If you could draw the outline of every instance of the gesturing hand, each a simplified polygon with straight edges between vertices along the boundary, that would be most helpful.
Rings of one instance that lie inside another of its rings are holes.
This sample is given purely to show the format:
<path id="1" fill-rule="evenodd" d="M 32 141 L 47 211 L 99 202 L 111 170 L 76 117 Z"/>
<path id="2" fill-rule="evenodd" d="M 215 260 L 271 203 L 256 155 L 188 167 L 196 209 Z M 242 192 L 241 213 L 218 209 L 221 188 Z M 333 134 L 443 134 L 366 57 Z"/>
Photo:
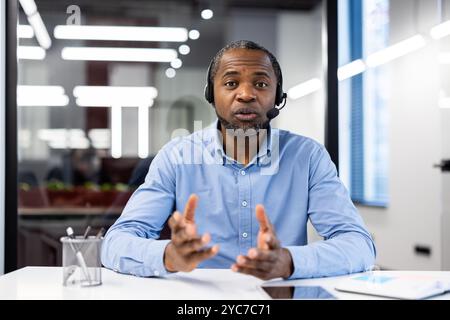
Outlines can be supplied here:
<path id="1" fill-rule="evenodd" d="M 280 243 L 276 236 L 274 229 L 268 218 L 262 205 L 258 205 L 256 208 L 256 216 L 260 226 L 260 228 L 257 239 L 257 248 L 251 248 L 246 256 L 239 255 L 236 260 L 236 264 L 232 264 L 232 270 L 238 272 L 255 276 L 263 280 L 268 280 L 276 278 L 289 278 L 293 272 L 293 264 L 291 254 L 287 249 L 281 248 Z"/>
<path id="2" fill-rule="evenodd" d="M 183 215 L 178 212 L 174 213 L 168 222 L 172 232 L 171 241 L 166 247 L 164 255 L 164 265 L 169 272 L 189 272 L 195 269 L 199 263 L 216 255 L 219 249 L 218 244 L 210 248 L 203 247 L 210 242 L 211 237 L 207 233 L 201 236 L 197 234 L 194 218 L 195 211 L 197 204 L 199 198 L 195 195 L 191 195 L 186 205 Z"/>

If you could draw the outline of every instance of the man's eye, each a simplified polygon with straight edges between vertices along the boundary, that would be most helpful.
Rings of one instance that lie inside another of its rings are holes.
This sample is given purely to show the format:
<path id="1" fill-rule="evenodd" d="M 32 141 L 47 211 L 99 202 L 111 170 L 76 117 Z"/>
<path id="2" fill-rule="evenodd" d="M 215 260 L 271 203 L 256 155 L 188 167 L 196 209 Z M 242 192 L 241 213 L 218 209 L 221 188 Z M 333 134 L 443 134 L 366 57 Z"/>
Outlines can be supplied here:
<path id="1" fill-rule="evenodd" d="M 229 87 L 233 87 L 236 86 L 236 82 L 234 81 L 229 81 L 225 83 L 225 86 Z"/>
<path id="2" fill-rule="evenodd" d="M 268 86 L 268 84 L 264 82 L 260 82 L 256 83 L 256 86 L 259 88 L 264 88 Z"/>

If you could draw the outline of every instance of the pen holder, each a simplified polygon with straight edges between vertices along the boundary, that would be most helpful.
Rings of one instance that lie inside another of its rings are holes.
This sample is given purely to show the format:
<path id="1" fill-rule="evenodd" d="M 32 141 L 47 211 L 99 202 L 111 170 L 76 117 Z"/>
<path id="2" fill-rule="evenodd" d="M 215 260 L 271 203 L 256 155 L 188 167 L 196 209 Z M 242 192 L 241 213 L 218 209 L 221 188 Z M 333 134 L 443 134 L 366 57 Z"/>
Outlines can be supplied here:
<path id="1" fill-rule="evenodd" d="M 88 238 L 80 237 L 76 237 L 72 238 L 68 237 L 62 237 L 60 240 L 62 243 L 63 286 L 75 285 L 88 286 L 94 286 L 102 284 L 101 273 L 101 247 L 103 238 L 98 238 L 93 236 Z"/>

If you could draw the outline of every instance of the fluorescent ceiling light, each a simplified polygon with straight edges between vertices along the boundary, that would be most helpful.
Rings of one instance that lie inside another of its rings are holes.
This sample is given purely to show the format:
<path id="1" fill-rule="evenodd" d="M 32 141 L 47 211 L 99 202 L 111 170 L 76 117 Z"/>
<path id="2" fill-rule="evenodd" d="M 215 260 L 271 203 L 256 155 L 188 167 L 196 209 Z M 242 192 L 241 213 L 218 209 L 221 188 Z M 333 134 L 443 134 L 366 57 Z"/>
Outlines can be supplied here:
<path id="1" fill-rule="evenodd" d="M 150 107 L 153 105 L 154 101 L 158 94 L 157 88 L 152 87 L 125 87 L 103 86 L 78 86 L 74 88 L 73 95 L 77 98 L 76 101 L 77 105 L 83 107 L 109 107 L 116 105 L 123 107 L 136 107 L 145 106 Z"/>
<path id="2" fill-rule="evenodd" d="M 50 47 L 52 43 L 50 37 L 39 13 L 37 12 L 31 16 L 28 16 L 28 20 L 34 31 L 37 40 L 40 46 L 46 49 L 50 48 Z"/>
<path id="3" fill-rule="evenodd" d="M 58 39 L 100 40 L 125 41 L 147 41 L 170 42 L 184 42 L 188 40 L 188 32 L 186 28 L 153 27 L 118 26 L 89 26 L 67 25 L 57 25 L 54 30 L 54 36 Z"/>
<path id="4" fill-rule="evenodd" d="M 206 10 L 202 10 L 201 15 L 202 18 L 206 20 L 208 20 L 212 18 L 213 16 L 213 11 L 209 9 L 204 9 Z"/>
<path id="5" fill-rule="evenodd" d="M 321 89 L 322 87 L 322 82 L 319 78 L 314 78 L 314 79 L 307 81 L 296 86 L 292 88 L 288 91 L 288 95 L 290 99 L 295 100 L 315 92 Z"/>
<path id="6" fill-rule="evenodd" d="M 449 35 L 450 35 L 450 21 L 447 21 L 443 23 L 432 28 L 430 32 L 430 34 L 432 38 L 437 40 L 445 37 Z"/>
<path id="7" fill-rule="evenodd" d="M 443 109 L 450 109 L 450 98 L 441 98 L 439 102 L 439 107 Z"/>
<path id="8" fill-rule="evenodd" d="M 52 141 L 48 142 L 49 147 L 53 149 L 88 149 L 90 144 L 89 142 L 90 141 L 85 138 L 86 139 L 75 140 L 71 140 L 67 142 L 65 141 Z"/>
<path id="9" fill-rule="evenodd" d="M 85 137 L 84 131 L 81 129 L 42 129 L 38 130 L 38 138 L 44 141 L 53 141 L 57 140 L 60 141 L 72 138 L 77 139 Z"/>
<path id="10" fill-rule="evenodd" d="M 63 59 L 68 60 L 106 61 L 122 61 L 145 62 L 170 62 L 178 57 L 176 50 L 172 49 L 135 48 L 120 48 L 86 47 L 64 47 L 61 54 Z"/>
<path id="11" fill-rule="evenodd" d="M 50 95 L 64 95 L 65 91 L 63 87 L 61 86 L 49 86 L 27 85 L 19 85 L 17 89 L 18 95 L 43 95 L 41 96 Z"/>
<path id="12" fill-rule="evenodd" d="M 178 59 L 175 59 L 170 63 L 172 68 L 177 69 L 181 67 L 182 66 L 182 62 L 181 60 L 177 58 Z"/>
<path id="13" fill-rule="evenodd" d="M 67 106 L 69 103 L 69 99 L 67 95 L 65 95 L 64 88 L 60 86 L 40 86 L 20 85 L 17 89 L 17 105 L 22 107 L 27 106 Z"/>
<path id="14" fill-rule="evenodd" d="M 33 28 L 29 25 L 18 25 L 17 28 L 17 37 L 20 38 L 32 38 L 34 37 L 34 33 Z"/>
<path id="15" fill-rule="evenodd" d="M 38 138 L 48 143 L 49 147 L 55 149 L 85 149 L 89 148 L 89 141 L 86 137 L 83 130 L 79 129 L 42 129 L 38 131 Z"/>
<path id="16" fill-rule="evenodd" d="M 138 107 L 143 104 L 148 107 L 152 107 L 154 103 L 154 100 L 145 100 L 137 98 L 124 97 L 119 100 L 114 100 L 113 98 L 97 97 L 94 96 L 90 97 L 84 97 L 76 98 L 76 102 L 77 106 L 82 107 L 111 107 L 115 104 L 119 105 L 125 108 L 133 107 Z"/>
<path id="17" fill-rule="evenodd" d="M 146 159 L 149 155 L 149 108 L 148 109 L 146 106 L 138 108 L 138 156 L 142 159 Z"/>
<path id="18" fill-rule="evenodd" d="M 37 12 L 37 8 L 34 0 L 19 0 L 20 3 L 22 8 L 27 16 L 30 16 Z"/>
<path id="19" fill-rule="evenodd" d="M 38 138 L 48 143 L 49 146 L 54 149 L 85 149 L 89 148 L 90 143 L 82 129 L 42 129 L 38 131 Z"/>
<path id="20" fill-rule="evenodd" d="M 17 105 L 21 107 L 25 107 L 34 106 L 38 107 L 39 106 L 53 107 L 66 106 L 69 104 L 69 100 L 68 96 L 64 95 L 60 95 L 62 96 L 47 96 L 43 97 L 35 96 L 18 96 L 17 99 Z"/>
<path id="21" fill-rule="evenodd" d="M 194 29 L 192 30 L 190 30 L 188 35 L 190 39 L 195 40 L 199 39 L 200 35 L 200 32 L 198 30 Z"/>
<path id="22" fill-rule="evenodd" d="M 46 51 L 41 47 L 35 46 L 19 46 L 17 49 L 17 55 L 18 59 L 37 60 L 42 60 L 44 59 L 46 55 Z"/>
<path id="23" fill-rule="evenodd" d="M 361 60 L 357 60 L 350 63 L 339 68 L 338 69 L 338 80 L 341 81 L 355 76 L 364 72 L 366 69 L 365 63 Z"/>
<path id="24" fill-rule="evenodd" d="M 439 63 L 442 64 L 450 64 L 450 52 L 445 52 L 447 53 L 443 53 L 439 54 Z"/>
<path id="25" fill-rule="evenodd" d="M 180 54 L 185 55 L 189 54 L 190 52 L 190 47 L 187 45 L 184 44 L 180 46 L 179 49 Z"/>
<path id="26" fill-rule="evenodd" d="M 88 134 L 89 137 L 92 142 L 93 147 L 97 149 L 109 149 L 111 145 L 111 133 L 110 129 L 91 129 Z"/>
<path id="27" fill-rule="evenodd" d="M 111 130 L 111 156 L 116 159 L 121 158 L 122 156 L 122 109 L 118 105 L 111 107 L 111 126 L 110 124 Z"/>
<path id="28" fill-rule="evenodd" d="M 415 36 L 392 46 L 372 54 L 368 57 L 366 62 L 368 67 L 376 67 L 385 64 L 403 56 L 407 54 L 415 51 L 420 49 L 426 45 L 426 42 L 424 37 L 420 35 Z"/>
<path id="29" fill-rule="evenodd" d="M 172 68 L 167 68 L 165 72 L 166 76 L 169 78 L 174 78 L 176 75 L 176 71 Z"/>

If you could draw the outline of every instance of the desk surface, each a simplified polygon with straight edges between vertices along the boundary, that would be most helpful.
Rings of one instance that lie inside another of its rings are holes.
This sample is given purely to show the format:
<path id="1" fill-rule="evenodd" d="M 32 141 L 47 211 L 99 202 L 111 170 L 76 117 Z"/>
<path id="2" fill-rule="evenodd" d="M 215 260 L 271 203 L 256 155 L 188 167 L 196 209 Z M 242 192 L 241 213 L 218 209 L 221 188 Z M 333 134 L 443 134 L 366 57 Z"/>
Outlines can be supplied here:
<path id="1" fill-rule="evenodd" d="M 0 299 L 88 299 L 107 300 L 111 299 L 156 300 L 253 300 L 268 299 L 267 295 L 258 287 L 265 282 L 253 277 L 235 273 L 229 270 L 198 269 L 190 273 L 179 273 L 170 275 L 164 278 L 140 278 L 116 273 L 107 269 L 102 269 L 102 275 L 103 285 L 87 288 L 62 286 L 62 267 L 27 267 L 0 277 Z M 337 283 L 349 276 L 342 277 L 288 281 L 271 281 L 264 285 L 289 285 L 322 286 L 338 298 L 350 300 L 359 299 L 381 299 L 377 297 L 339 292 L 333 289 Z M 390 272 L 384 271 L 384 275 L 424 275 L 431 276 L 450 281 L 450 272 Z M 450 293 L 435 298 L 437 299 L 450 299 Z"/>

